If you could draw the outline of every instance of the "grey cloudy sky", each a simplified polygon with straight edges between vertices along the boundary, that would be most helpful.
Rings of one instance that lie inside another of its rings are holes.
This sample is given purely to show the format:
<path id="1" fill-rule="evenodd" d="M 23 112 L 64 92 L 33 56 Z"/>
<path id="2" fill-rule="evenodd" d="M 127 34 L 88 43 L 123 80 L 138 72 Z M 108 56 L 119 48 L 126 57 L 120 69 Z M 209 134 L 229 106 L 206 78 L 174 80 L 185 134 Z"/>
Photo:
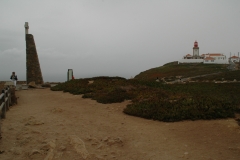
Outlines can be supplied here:
<path id="1" fill-rule="evenodd" d="M 12 71 L 15 71 L 20 80 L 26 80 L 26 52 L 24 23 L 29 21 L 29 33 L 33 34 L 35 41 L 44 81 L 66 81 L 67 69 L 73 69 L 75 78 L 83 78 L 97 76 L 118 76 L 127 78 L 131 78 L 143 71 L 153 68 L 161 66 L 166 63 L 181 59 L 185 54 L 192 53 L 193 44 L 196 39 L 199 42 L 200 54 L 209 53 L 223 53 L 229 56 L 230 52 L 234 55 L 240 52 L 240 0 L 40 0 L 0 0 L 0 80 L 8 80 Z"/>

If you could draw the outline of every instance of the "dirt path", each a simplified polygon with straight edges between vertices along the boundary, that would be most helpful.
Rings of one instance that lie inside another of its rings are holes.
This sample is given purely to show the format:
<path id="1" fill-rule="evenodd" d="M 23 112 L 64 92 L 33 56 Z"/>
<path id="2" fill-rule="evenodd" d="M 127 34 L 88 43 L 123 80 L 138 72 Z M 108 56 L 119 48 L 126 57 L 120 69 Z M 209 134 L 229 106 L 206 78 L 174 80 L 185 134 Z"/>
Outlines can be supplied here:
<path id="1" fill-rule="evenodd" d="M 3 138 L 0 142 L 0 150 L 4 151 L 0 156 L 1 160 L 26 160 L 30 159 L 39 160 L 47 159 L 72 160 L 86 159 L 91 160 L 99 159 L 138 160 L 172 160 L 183 159 L 206 160 L 240 160 L 240 128 L 234 119 L 203 121 L 188 121 L 173 123 L 167 123 L 143 119 L 126 115 L 121 111 L 129 102 L 110 104 L 100 104 L 95 101 L 88 99 L 82 99 L 80 95 L 72 95 L 68 93 L 58 92 L 53 92 L 48 89 L 32 89 L 17 91 L 16 95 L 20 97 L 18 100 L 18 105 L 13 106 L 7 113 L 7 117 L 2 121 L 2 134 Z"/>

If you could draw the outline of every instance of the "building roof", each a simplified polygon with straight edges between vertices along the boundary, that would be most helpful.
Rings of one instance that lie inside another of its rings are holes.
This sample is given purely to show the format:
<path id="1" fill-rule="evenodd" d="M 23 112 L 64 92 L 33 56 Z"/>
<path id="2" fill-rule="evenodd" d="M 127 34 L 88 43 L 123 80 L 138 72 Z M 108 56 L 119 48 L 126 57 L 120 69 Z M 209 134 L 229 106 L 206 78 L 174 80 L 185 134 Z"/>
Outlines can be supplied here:
<path id="1" fill-rule="evenodd" d="M 235 56 L 229 57 L 232 58 L 238 58 L 240 57 L 233 55 Z"/>
<path id="2" fill-rule="evenodd" d="M 205 55 L 214 56 L 223 56 L 223 54 L 221 53 L 209 53 Z"/>
<path id="3" fill-rule="evenodd" d="M 204 58 L 204 60 L 215 60 L 215 59 L 211 57 L 208 57 Z"/>
<path id="4" fill-rule="evenodd" d="M 192 57 L 192 55 L 188 54 L 187 53 L 186 57 Z"/>

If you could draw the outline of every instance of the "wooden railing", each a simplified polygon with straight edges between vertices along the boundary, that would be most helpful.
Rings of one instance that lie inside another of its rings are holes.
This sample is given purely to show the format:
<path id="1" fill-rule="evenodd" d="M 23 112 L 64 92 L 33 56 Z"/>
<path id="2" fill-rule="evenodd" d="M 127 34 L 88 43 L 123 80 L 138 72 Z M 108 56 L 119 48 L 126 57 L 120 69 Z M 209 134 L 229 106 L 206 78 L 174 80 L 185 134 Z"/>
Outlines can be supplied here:
<path id="1" fill-rule="evenodd" d="M 6 118 L 6 111 L 9 110 L 10 105 L 12 105 L 11 100 L 11 90 L 8 86 L 6 89 L 2 90 L 2 93 L 0 95 L 0 121 L 2 118 Z M 0 140 L 1 138 L 1 121 L 0 123 Z"/>
<path id="2" fill-rule="evenodd" d="M 9 108 L 11 104 L 11 92 L 9 87 L 5 88 L 7 89 L 2 90 L 2 92 L 0 96 L 0 114 L 1 118 L 6 118 L 6 111 L 10 109 Z"/>

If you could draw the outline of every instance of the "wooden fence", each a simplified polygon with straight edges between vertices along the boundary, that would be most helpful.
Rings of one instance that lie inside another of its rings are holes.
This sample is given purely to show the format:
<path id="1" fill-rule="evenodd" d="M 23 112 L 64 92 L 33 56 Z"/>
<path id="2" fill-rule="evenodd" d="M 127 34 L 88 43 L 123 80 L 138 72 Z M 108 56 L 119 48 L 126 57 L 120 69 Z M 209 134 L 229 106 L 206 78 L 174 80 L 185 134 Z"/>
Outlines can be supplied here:
<path id="1" fill-rule="evenodd" d="M 6 111 L 9 110 L 10 105 L 12 105 L 11 98 L 12 94 L 11 96 L 11 90 L 8 86 L 6 89 L 2 90 L 2 93 L 0 95 L 0 121 L 2 118 L 6 118 Z M 1 120 L 0 122 L 0 140 L 1 138 Z"/>

